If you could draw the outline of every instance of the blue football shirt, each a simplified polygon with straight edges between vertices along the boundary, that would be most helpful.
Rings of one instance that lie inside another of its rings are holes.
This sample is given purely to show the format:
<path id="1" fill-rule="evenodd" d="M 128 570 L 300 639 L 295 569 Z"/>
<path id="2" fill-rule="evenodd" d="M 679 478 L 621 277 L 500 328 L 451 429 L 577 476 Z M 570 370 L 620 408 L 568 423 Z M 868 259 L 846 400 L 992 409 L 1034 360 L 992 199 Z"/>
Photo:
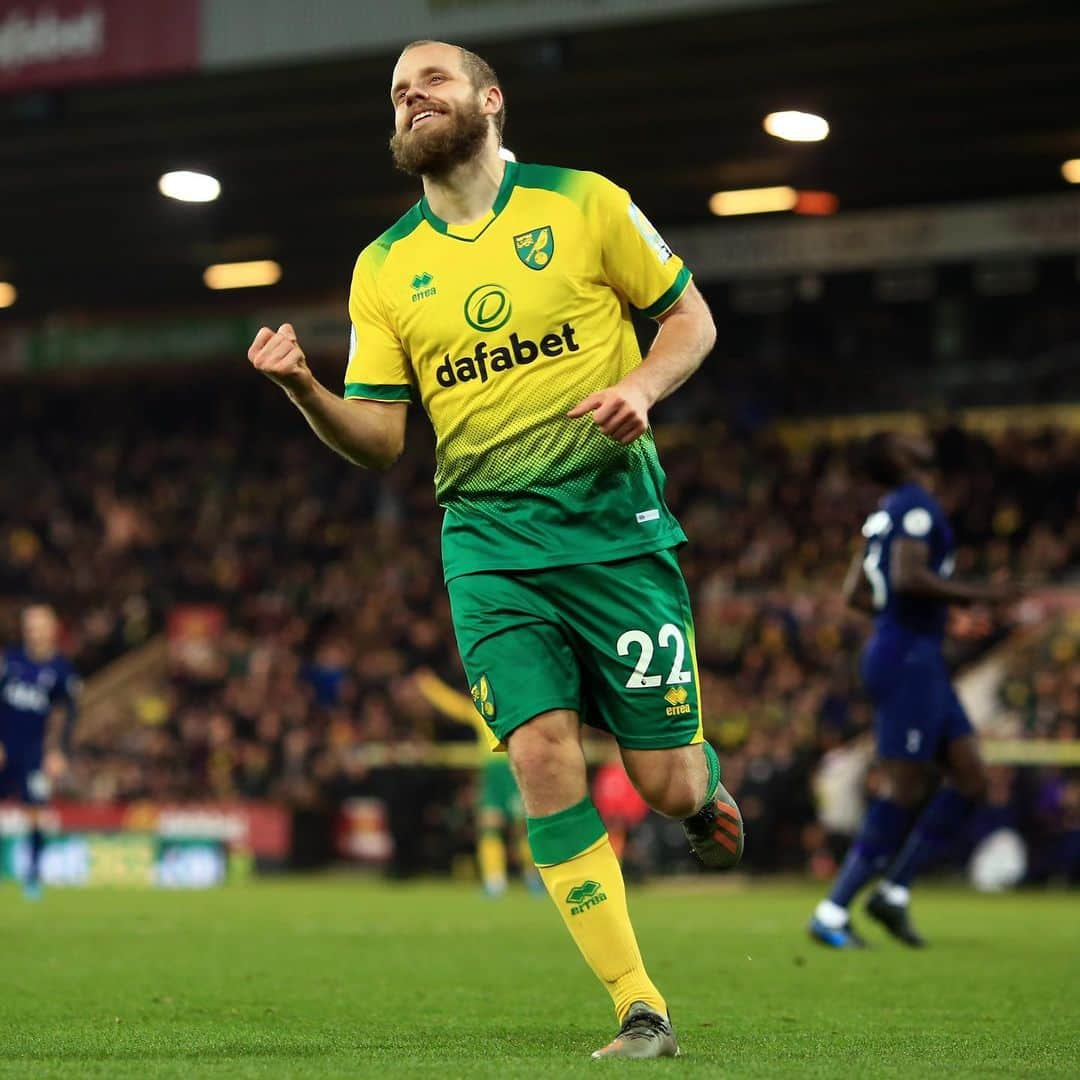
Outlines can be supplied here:
<path id="1" fill-rule="evenodd" d="M 893 629 L 944 638 L 948 603 L 930 597 L 899 594 L 892 587 L 890 566 L 892 545 L 900 537 L 918 540 L 927 546 L 929 568 L 943 578 L 951 577 L 955 560 L 955 535 L 941 507 L 931 494 L 917 484 L 906 484 L 887 494 L 864 524 L 862 531 L 865 541 L 863 568 L 872 589 L 877 633 Z"/>
<path id="2" fill-rule="evenodd" d="M 67 711 L 67 732 L 74 721 L 81 682 L 71 663 L 59 653 L 42 662 L 32 660 L 22 648 L 9 648 L 0 658 L 0 741 L 9 760 L 13 762 L 40 756 L 44 743 L 48 719 L 54 708 L 62 705 Z"/>

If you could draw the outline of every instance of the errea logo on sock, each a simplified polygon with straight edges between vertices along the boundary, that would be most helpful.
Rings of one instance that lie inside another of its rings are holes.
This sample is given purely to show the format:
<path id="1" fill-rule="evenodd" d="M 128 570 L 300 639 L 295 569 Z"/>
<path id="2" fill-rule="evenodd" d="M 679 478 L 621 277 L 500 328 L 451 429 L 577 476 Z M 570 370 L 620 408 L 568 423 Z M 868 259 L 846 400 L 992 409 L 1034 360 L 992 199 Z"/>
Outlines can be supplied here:
<path id="1" fill-rule="evenodd" d="M 607 897 L 600 884 L 592 880 L 588 880 L 570 889 L 565 902 L 571 906 L 570 915 L 575 916 L 605 901 Z"/>

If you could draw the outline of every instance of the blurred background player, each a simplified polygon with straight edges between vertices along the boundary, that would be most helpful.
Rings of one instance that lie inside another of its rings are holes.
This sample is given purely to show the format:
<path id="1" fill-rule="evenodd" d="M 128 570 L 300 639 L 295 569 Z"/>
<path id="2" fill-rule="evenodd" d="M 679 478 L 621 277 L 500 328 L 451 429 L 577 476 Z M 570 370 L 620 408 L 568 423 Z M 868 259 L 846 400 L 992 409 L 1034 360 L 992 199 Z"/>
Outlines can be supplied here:
<path id="1" fill-rule="evenodd" d="M 949 848 L 987 790 L 987 778 L 972 725 L 952 685 L 943 650 L 948 605 L 1000 604 L 1016 599 L 1019 591 L 1011 584 L 962 584 L 951 581 L 955 548 L 954 532 L 933 493 L 934 448 L 927 436 L 881 432 L 867 441 L 864 464 L 872 481 L 891 489 L 862 527 L 865 546 L 852 563 L 843 589 L 848 604 L 875 616 L 874 632 L 861 658 L 863 680 L 874 706 L 877 749 L 886 784 L 886 794 L 872 801 L 828 898 L 819 903 L 810 922 L 811 937 L 834 948 L 861 947 L 864 943 L 851 926 L 849 904 L 871 878 L 884 874 L 866 906 L 867 913 L 898 940 L 915 947 L 925 944 L 909 920 L 910 887 L 922 867 Z M 946 778 L 916 820 L 915 813 L 930 789 L 936 764 Z"/>
<path id="2" fill-rule="evenodd" d="M 687 538 L 666 504 L 648 411 L 692 376 L 716 341 L 712 316 L 686 268 L 623 190 L 596 174 L 505 161 L 499 152 L 504 114 L 502 90 L 490 64 L 455 45 L 426 41 L 406 45 L 394 69 L 391 92 L 396 124 L 391 146 L 396 165 L 423 180 L 424 197 L 356 260 L 350 299 L 352 342 L 343 401 L 315 380 L 291 325 L 259 329 L 247 356 L 253 365 L 285 390 L 322 441 L 356 464 L 386 469 L 404 452 L 407 402 L 420 398 L 436 432 L 436 487 L 443 508 L 442 555 L 459 652 L 495 742 L 505 742 L 525 803 L 532 856 L 566 928 L 614 1003 L 620 1033 L 594 1056 L 655 1057 L 679 1053 L 663 997 L 647 973 L 627 910 L 622 872 L 589 794 L 579 731 L 583 717 L 616 735 L 627 771 L 652 807 L 682 822 L 693 849 L 708 866 L 731 867 L 743 854 L 742 818 L 721 782 L 718 757 L 702 736 L 690 598 L 674 552 Z M 632 331 L 630 305 L 661 325 L 643 361 Z M 410 284 L 420 268 L 435 285 L 419 293 Z"/>
<path id="3" fill-rule="evenodd" d="M 524 883 L 532 891 L 542 890 L 543 886 L 533 865 L 525 827 L 525 815 L 520 793 L 506 753 L 491 752 L 486 725 L 478 713 L 481 703 L 453 689 L 432 672 L 425 669 L 416 673 L 416 684 L 422 695 L 443 714 L 474 728 L 483 758 L 477 779 L 475 802 L 476 858 L 483 888 L 488 897 L 496 898 L 505 894 L 508 882 L 508 846 L 514 850 Z"/>
<path id="4" fill-rule="evenodd" d="M 476 808 L 477 830 L 477 857 L 484 889 L 490 897 L 499 897 L 505 892 L 507 883 L 508 844 L 513 846 L 524 882 L 531 891 L 543 890 L 543 886 L 533 863 L 525 826 L 525 814 L 520 792 L 507 756 L 502 753 L 490 754 L 482 767 L 479 779 Z"/>
<path id="5" fill-rule="evenodd" d="M 69 661 L 58 652 L 59 623 L 52 607 L 34 604 L 22 612 L 22 647 L 8 648 L 0 659 L 0 799 L 13 799 L 25 807 L 30 821 L 28 865 L 23 887 L 28 898 L 37 899 L 41 892 L 40 867 L 43 844 L 41 809 L 49 800 L 52 783 L 65 771 L 70 739 L 76 719 L 80 681 Z M 58 709 L 64 710 L 59 732 L 49 730 L 49 720 Z"/>
<path id="6" fill-rule="evenodd" d="M 624 877 L 629 872 L 626 863 L 627 851 L 634 831 L 648 817 L 649 807 L 630 780 L 617 753 L 617 747 L 611 759 L 602 763 L 596 771 L 591 787 L 592 799 L 606 827 L 613 850 L 620 863 L 624 864 Z"/>

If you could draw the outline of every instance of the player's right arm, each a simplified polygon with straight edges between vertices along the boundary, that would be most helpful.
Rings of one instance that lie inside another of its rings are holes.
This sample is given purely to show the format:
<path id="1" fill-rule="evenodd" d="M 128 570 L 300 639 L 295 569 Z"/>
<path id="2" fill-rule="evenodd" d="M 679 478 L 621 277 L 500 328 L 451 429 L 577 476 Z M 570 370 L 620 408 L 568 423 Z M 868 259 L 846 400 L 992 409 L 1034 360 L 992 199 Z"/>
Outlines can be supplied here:
<path id="1" fill-rule="evenodd" d="M 912 537 L 898 536 L 892 541 L 889 563 L 890 577 L 893 590 L 899 594 L 920 597 L 956 605 L 989 604 L 1005 604 L 1017 600 L 1021 594 L 1020 588 L 1012 582 L 977 584 L 954 582 L 941 576 L 931 568 L 929 547 L 926 543 Z"/>
<path id="2" fill-rule="evenodd" d="M 316 435 L 330 448 L 357 466 L 382 470 L 389 468 L 399 457 L 404 447 L 406 416 L 406 403 L 341 398 L 319 383 L 309 368 L 292 326 L 286 323 L 275 332 L 264 326 L 259 330 L 248 352 L 248 357 L 254 367 L 282 388 L 301 412 Z"/>

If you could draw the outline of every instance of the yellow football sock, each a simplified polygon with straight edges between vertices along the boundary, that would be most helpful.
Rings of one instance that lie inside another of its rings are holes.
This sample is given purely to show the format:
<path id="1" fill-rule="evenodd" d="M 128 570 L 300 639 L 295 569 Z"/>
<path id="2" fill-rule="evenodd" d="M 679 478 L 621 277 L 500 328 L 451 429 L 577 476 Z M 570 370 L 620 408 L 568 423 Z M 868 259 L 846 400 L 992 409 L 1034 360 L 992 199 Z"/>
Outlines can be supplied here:
<path id="1" fill-rule="evenodd" d="M 500 891 L 505 889 L 507 881 L 507 858 L 504 840 L 497 830 L 487 829 L 481 831 L 477 848 L 477 856 L 482 881 L 485 888 L 490 891 Z"/>
<path id="2" fill-rule="evenodd" d="M 542 879 L 587 963 L 610 993 L 620 1022 L 634 1001 L 641 1001 L 667 1016 L 667 1004 L 647 975 L 628 913 L 622 873 L 600 818 L 588 797 L 579 804 L 557 814 L 528 821 L 531 846 Z"/>

